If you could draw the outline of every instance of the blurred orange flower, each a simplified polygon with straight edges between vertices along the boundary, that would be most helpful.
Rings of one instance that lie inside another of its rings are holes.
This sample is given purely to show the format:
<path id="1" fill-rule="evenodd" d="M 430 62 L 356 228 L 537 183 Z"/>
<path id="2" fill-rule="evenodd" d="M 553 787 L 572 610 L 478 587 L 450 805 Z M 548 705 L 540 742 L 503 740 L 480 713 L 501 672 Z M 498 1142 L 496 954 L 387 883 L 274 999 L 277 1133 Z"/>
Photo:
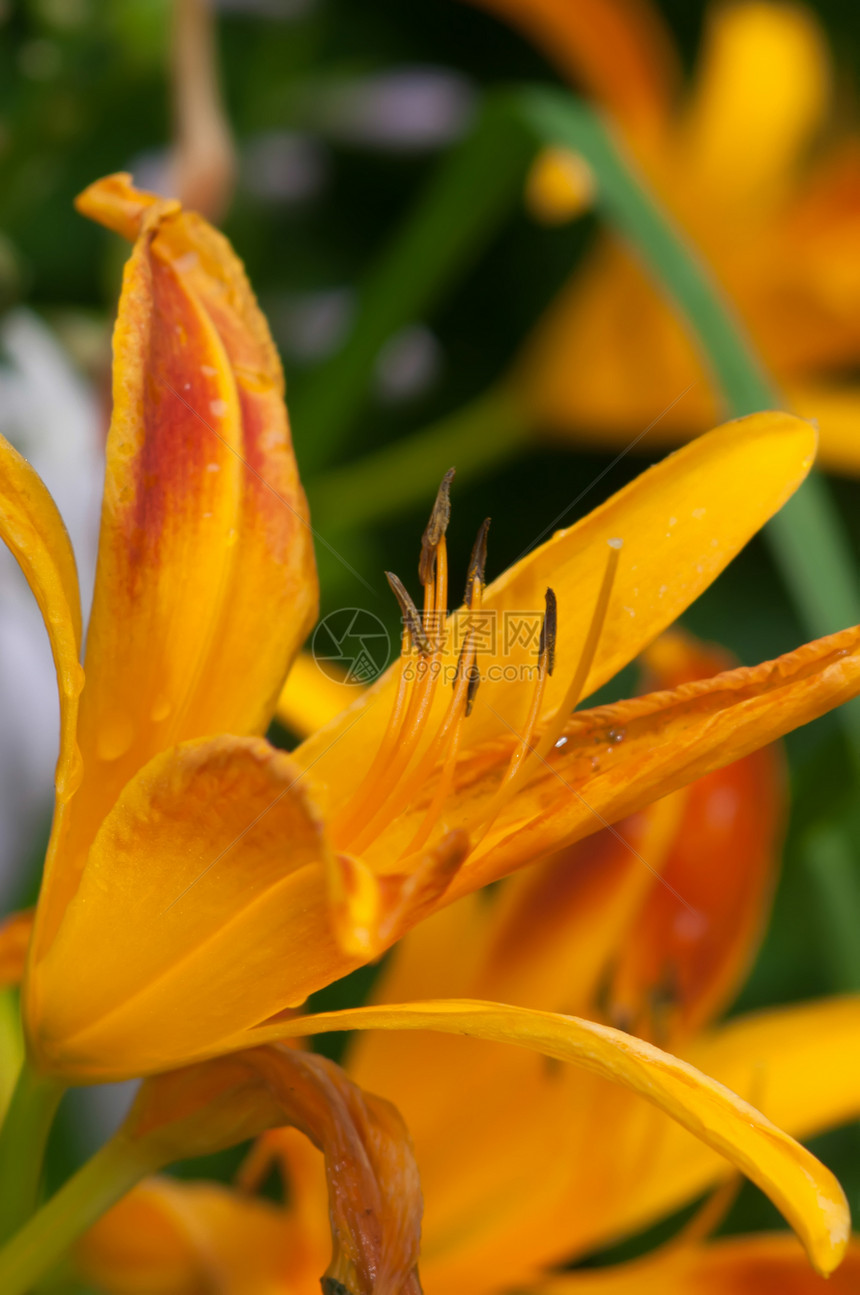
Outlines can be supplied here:
<path id="1" fill-rule="evenodd" d="M 802 1137 L 856 1116 L 859 1002 L 852 998 L 769 1012 L 714 1028 L 713 1021 L 738 990 L 757 945 L 775 880 L 785 809 L 781 754 L 770 747 L 745 757 L 502 884 L 491 897 L 471 895 L 432 918 L 400 942 L 374 995 L 380 1005 L 436 993 L 490 997 L 521 1006 L 571 1011 L 625 1025 L 682 1053 L 753 1099 Z M 517 1049 L 462 1038 L 372 1033 L 357 1035 L 349 1048 L 348 1069 L 355 1081 L 396 1101 L 413 1135 L 425 1200 L 421 1271 L 427 1295 L 495 1295 L 512 1287 L 552 1295 L 649 1291 L 852 1291 L 860 1274 L 860 1248 L 850 1249 L 844 1266 L 825 1288 L 787 1234 L 706 1241 L 719 1218 L 720 1193 L 672 1244 L 633 1264 L 553 1275 L 553 1269 L 647 1226 L 719 1183 L 731 1183 L 727 1164 L 648 1105 L 604 1080 Z M 80 1245 L 76 1258 L 86 1277 L 111 1295 L 166 1295 L 221 1289 L 240 1295 L 312 1291 L 328 1255 L 323 1164 L 291 1130 L 274 1130 L 262 1136 L 239 1175 L 240 1194 L 212 1186 L 148 1181 L 103 1219 Z M 649 654 L 650 683 L 670 687 L 725 666 L 723 653 L 672 634 Z M 275 1163 L 281 1166 L 288 1201 L 282 1208 L 252 1195 Z"/>
<path id="2" fill-rule="evenodd" d="M 748 0 L 712 6 L 707 15 L 702 47 L 690 88 L 682 87 L 669 31 L 646 0 L 472 0 L 523 30 L 575 84 L 581 84 L 605 106 L 628 150 L 661 201 L 704 257 L 739 313 L 759 356 L 784 391 L 788 406 L 819 422 L 823 466 L 854 472 L 860 469 L 860 388 L 853 376 L 860 353 L 860 136 L 826 131 L 833 109 L 833 67 L 816 17 L 802 5 Z M 621 445 L 649 425 L 648 446 L 675 444 L 717 422 L 722 405 L 695 340 L 672 306 L 623 243 L 604 234 L 541 320 L 514 369 L 513 388 L 531 420 L 548 433 L 585 443 Z M 560 158 L 553 152 L 540 159 L 529 185 L 533 208 L 551 220 L 578 213 L 583 204 L 581 179 L 566 177 Z"/>

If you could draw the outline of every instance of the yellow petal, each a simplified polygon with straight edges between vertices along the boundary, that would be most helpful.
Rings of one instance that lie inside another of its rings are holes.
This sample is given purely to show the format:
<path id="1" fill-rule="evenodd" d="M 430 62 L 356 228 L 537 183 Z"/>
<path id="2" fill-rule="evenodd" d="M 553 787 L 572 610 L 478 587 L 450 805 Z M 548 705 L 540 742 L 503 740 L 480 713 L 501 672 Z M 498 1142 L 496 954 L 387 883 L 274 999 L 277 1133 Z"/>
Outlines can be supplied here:
<path id="1" fill-rule="evenodd" d="M 804 1139 L 856 1119 L 860 1113 L 860 1092 L 854 1078 L 860 1070 L 860 998 L 826 1000 L 762 1012 L 732 1021 L 686 1046 L 684 1059 L 749 1100 L 792 1136 Z M 728 1173 L 726 1162 L 663 1116 L 629 1104 L 624 1111 L 615 1110 L 612 1151 L 617 1170 L 601 1203 L 588 1239 L 591 1245 L 605 1244 L 618 1235 L 642 1229 L 724 1179 Z M 632 1160 L 638 1167 L 635 1192 L 624 1192 L 619 1186 Z M 593 1103 L 593 1097 L 582 1095 L 581 1100 Z"/>
<path id="2" fill-rule="evenodd" d="M 79 786 L 82 764 L 76 742 L 78 703 L 85 676 L 79 662 L 81 643 L 81 613 L 76 565 L 69 538 L 55 503 L 33 467 L 0 435 L 0 535 L 20 565 L 41 610 L 50 641 L 57 677 L 60 706 L 60 743 L 55 779 L 57 802 L 51 842 L 46 863 L 46 875 L 53 867 L 60 840 L 64 834 L 69 802 Z"/>
<path id="3" fill-rule="evenodd" d="M 38 943 L 43 950 L 53 937 L 99 824 L 126 783 L 154 754 L 180 741 L 221 732 L 256 733 L 267 727 L 289 663 L 316 612 L 316 582 L 307 512 L 294 461 L 283 399 L 283 378 L 273 344 L 239 263 L 227 242 L 200 218 L 131 188 L 126 177 L 112 177 L 94 186 L 78 199 L 81 210 L 137 239 L 126 270 L 114 340 L 114 397 L 95 595 L 87 642 L 87 688 L 81 703 L 79 734 L 85 779 L 74 806 L 62 871 L 41 897 Z"/>
<path id="4" fill-rule="evenodd" d="M 546 856 L 638 810 L 679 787 L 735 761 L 860 693 L 860 626 L 807 644 L 773 661 L 737 669 L 662 692 L 575 714 L 562 732 L 565 740 L 545 761 L 536 761 L 530 780 L 504 807 L 490 831 L 456 874 L 445 895 L 448 901 Z M 500 772 L 520 737 L 509 728 L 508 743 L 495 742 L 467 753 L 460 762 L 446 822 L 451 831 L 480 818 L 494 799 Z M 390 829 L 385 847 L 396 853 L 427 806 L 419 802 Z M 482 706 L 479 690 L 475 714 Z"/>
<path id="5" fill-rule="evenodd" d="M 535 645 L 522 642 L 506 647 L 503 636 L 511 617 L 530 617 L 543 608 L 547 585 L 556 591 L 559 613 L 555 674 L 548 682 L 545 705 L 547 715 L 560 704 L 582 649 L 606 567 L 607 541 L 619 537 L 625 542 L 598 651 L 584 688 L 586 695 L 604 683 L 666 628 L 713 580 L 754 533 L 789 497 L 807 474 L 815 451 L 815 433 L 809 424 L 783 414 L 765 413 L 732 422 L 687 446 L 643 474 L 577 524 L 560 532 L 514 565 L 486 589 L 484 606 L 497 619 L 497 648 L 478 657 L 484 676 L 493 664 L 509 668 L 506 678 L 484 678 L 473 714 L 464 727 L 463 743 L 471 747 L 486 739 L 505 736 L 523 722 L 532 694 L 522 680 L 534 666 Z M 349 713 L 308 740 L 293 754 L 338 799 L 355 789 L 367 767 L 367 752 L 376 750 L 387 722 L 394 691 L 394 675 L 390 670 Z M 452 678 L 458 655 L 454 631 L 443 664 Z M 440 689 L 436 707 L 440 717 L 448 699 Z"/>
<path id="6" fill-rule="evenodd" d="M 346 679 L 346 672 L 339 669 L 334 663 L 326 662 L 324 671 L 310 653 L 300 653 L 294 661 L 276 706 L 276 718 L 291 732 L 302 738 L 309 736 L 334 719 L 362 695 L 362 687 Z"/>
<path id="7" fill-rule="evenodd" d="M 852 1240 L 841 1267 L 826 1280 L 814 1272 L 792 1238 L 785 1234 L 761 1234 L 723 1239 L 710 1244 L 683 1248 L 668 1247 L 640 1260 L 597 1270 L 557 1275 L 531 1286 L 530 1295 L 664 1295 L 669 1292 L 673 1295 L 852 1295 L 860 1286 L 860 1245 Z"/>
<path id="8" fill-rule="evenodd" d="M 319 819 L 301 774 L 289 757 L 258 739 L 223 738 L 189 743 L 154 759 L 126 787 L 100 829 L 90 853 L 79 888 L 48 954 L 32 964 L 23 1006 L 30 1044 L 41 1067 L 86 1080 L 136 1075 L 164 1069 L 223 1050 L 222 1041 L 291 1002 L 296 981 L 309 973 L 325 983 L 344 966 L 326 920 L 324 883 L 327 849 Z"/>
<path id="9" fill-rule="evenodd" d="M 675 163 L 681 185 L 695 191 L 698 202 L 714 201 L 718 208 L 737 208 L 774 200 L 793 178 L 792 173 L 827 112 L 831 76 L 825 44 L 817 21 L 805 7 L 756 1 L 749 3 L 718 6 L 709 12 L 704 51 Z"/>
<path id="10" fill-rule="evenodd" d="M 260 1027 L 261 1041 L 278 1033 L 304 1035 L 351 1029 L 434 1030 L 477 1037 L 488 1041 L 514 1043 L 562 1061 L 570 1061 L 637 1092 L 730 1161 L 768 1194 L 797 1232 L 817 1270 L 827 1274 L 838 1265 L 848 1241 L 850 1221 L 845 1195 L 830 1171 L 750 1105 L 687 1064 L 634 1037 L 585 1020 L 497 1004 L 450 1000 L 438 1002 L 361 1008 L 306 1017 L 287 1026 Z"/>

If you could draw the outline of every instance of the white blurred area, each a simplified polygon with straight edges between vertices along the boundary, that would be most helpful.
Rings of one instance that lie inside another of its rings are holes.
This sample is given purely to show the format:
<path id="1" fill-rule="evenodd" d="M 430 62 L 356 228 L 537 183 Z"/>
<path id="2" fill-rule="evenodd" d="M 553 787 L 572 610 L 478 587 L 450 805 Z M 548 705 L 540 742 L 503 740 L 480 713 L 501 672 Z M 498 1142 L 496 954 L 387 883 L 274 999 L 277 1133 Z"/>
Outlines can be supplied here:
<path id="1" fill-rule="evenodd" d="M 70 362 L 51 330 L 33 312 L 18 308 L 0 319 L 0 431 L 31 463 L 50 490 L 67 527 L 77 559 L 85 620 L 89 606 L 94 575 L 103 469 L 101 418 L 95 393 Z M 43 842 L 51 813 L 59 721 L 55 674 L 46 632 L 30 589 L 10 553 L 0 544 L 0 911 L 5 911 L 20 898 L 24 880 L 23 871 Z"/>

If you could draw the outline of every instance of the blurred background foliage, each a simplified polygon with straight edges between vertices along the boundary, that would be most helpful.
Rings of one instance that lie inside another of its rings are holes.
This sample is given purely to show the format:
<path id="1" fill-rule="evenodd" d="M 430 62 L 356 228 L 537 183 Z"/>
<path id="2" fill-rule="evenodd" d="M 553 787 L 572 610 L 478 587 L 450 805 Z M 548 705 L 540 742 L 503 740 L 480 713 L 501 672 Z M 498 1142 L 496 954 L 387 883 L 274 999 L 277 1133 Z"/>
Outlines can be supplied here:
<path id="1" fill-rule="evenodd" d="M 217 29 L 225 100 L 239 150 L 238 184 L 224 227 L 244 260 L 275 334 L 286 368 L 297 452 L 312 501 L 324 493 L 325 474 L 453 412 L 496 380 L 596 231 L 593 215 L 552 229 L 534 224 L 517 192 L 467 257 L 450 289 L 385 345 L 374 363 L 370 395 L 338 443 L 317 445 L 301 410 L 312 397 L 314 372 L 337 347 L 348 327 L 356 290 L 452 145 L 467 132 L 488 90 L 519 81 L 559 84 L 556 74 L 527 43 L 483 12 L 453 0 L 218 0 Z M 26 304 L 47 321 L 106 402 L 109 332 L 125 249 L 73 211 L 73 196 L 99 175 L 127 168 L 143 186 L 163 181 L 171 134 L 170 0 L 0 0 L 0 310 Z M 856 762 L 833 715 L 789 739 L 793 813 L 770 931 L 738 1005 L 742 1009 L 860 987 L 860 830 Z M 490 574 L 497 574 L 562 513 L 569 524 L 659 456 L 645 437 L 632 453 L 614 464 L 615 453 L 538 445 L 456 488 L 449 544 L 454 572 L 464 571 L 472 538 L 484 515 L 492 515 Z M 807 636 L 763 541 L 756 540 L 684 618 L 688 628 L 752 663 L 790 649 Z M 323 611 L 366 606 L 398 634 L 397 612 L 381 574 L 388 567 L 411 580 L 425 517 L 423 503 L 383 521 L 343 526 L 330 508 L 318 522 Z M 855 0 L 820 0 L 814 5 L 835 51 L 839 112 L 856 115 L 860 74 L 860 26 Z M 860 1131 L 851 1128 L 819 1140 L 816 1149 L 843 1180 L 856 1217 L 860 1209 Z M 666 0 L 660 5 L 689 68 L 696 56 L 705 8 L 701 0 Z M 92 1109 L 73 1104 L 55 1139 L 53 1177 L 58 1180 L 86 1145 Z M 839 478 L 833 493 L 857 556 L 860 543 L 860 482 Z M 732 1230 L 777 1222 L 763 1196 L 746 1187 L 729 1221 Z M 23 863 L 11 889 L 19 901 L 33 894 L 38 879 Z M 327 1001 L 364 991 L 366 979 L 326 994 Z"/>

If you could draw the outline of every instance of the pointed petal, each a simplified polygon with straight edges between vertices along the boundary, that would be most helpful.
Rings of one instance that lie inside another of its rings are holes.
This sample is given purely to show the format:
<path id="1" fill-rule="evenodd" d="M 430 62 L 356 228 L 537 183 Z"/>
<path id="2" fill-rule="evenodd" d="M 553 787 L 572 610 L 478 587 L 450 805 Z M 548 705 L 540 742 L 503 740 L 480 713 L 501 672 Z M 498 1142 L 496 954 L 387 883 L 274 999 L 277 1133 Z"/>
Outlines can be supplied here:
<path id="1" fill-rule="evenodd" d="M 858 694 L 860 687 L 860 626 L 809 643 L 782 657 L 753 667 L 743 667 L 663 693 L 655 693 L 611 706 L 578 713 L 565 728 L 566 743 L 506 809 L 481 850 L 469 858 L 452 883 L 448 899 L 557 850 L 564 842 L 579 839 L 693 780 L 733 762 Z M 450 827 L 476 813 L 492 797 L 498 777 L 499 753 L 492 764 L 474 753 L 464 763 L 457 815 L 450 814 Z M 411 829 L 408 818 L 397 829 L 405 834 Z"/>
<path id="2" fill-rule="evenodd" d="M 156 758 L 130 782 L 100 829 L 88 858 L 81 884 L 47 956 L 32 965 L 24 1008 L 31 1046 L 45 1068 L 92 1079 L 137 1075 L 174 1066 L 221 1050 L 221 1040 L 290 1004 L 296 981 L 310 974 L 324 984 L 351 967 L 335 949 L 324 906 L 324 874 L 328 852 L 319 819 L 303 778 L 289 757 L 259 739 L 222 738 L 190 743 Z M 313 929 L 314 914 L 321 914 L 318 938 Z"/>
<path id="3" fill-rule="evenodd" d="M 262 1026 L 257 1033 L 262 1041 L 278 1032 L 295 1036 L 354 1029 L 433 1030 L 516 1044 L 560 1060 L 574 1062 L 645 1097 L 750 1177 L 775 1203 L 801 1238 L 816 1269 L 827 1274 L 839 1264 L 849 1237 L 850 1219 L 844 1194 L 830 1171 L 746 1102 L 685 1063 L 630 1035 L 577 1018 L 489 1003 L 449 1000 L 434 1002 L 357 1009 L 310 1016 L 283 1026 Z"/>
<path id="4" fill-rule="evenodd" d="M 689 107 L 677 163 L 684 185 L 695 191 L 699 202 L 713 201 L 721 209 L 738 210 L 749 223 L 750 206 L 778 198 L 827 112 L 831 76 L 825 43 L 817 20 L 801 6 L 770 4 L 716 6 L 709 14 L 703 62 L 697 72 L 693 98 Z"/>
<path id="5" fill-rule="evenodd" d="M 490 664 L 505 666 L 504 675 L 495 681 L 485 678 L 477 695 L 480 700 L 463 731 L 470 748 L 485 740 L 506 735 L 524 719 L 531 693 L 522 681 L 534 667 L 535 643 L 504 643 L 505 626 L 517 617 L 533 622 L 549 585 L 556 591 L 559 613 L 556 668 L 546 690 L 546 714 L 560 704 L 582 649 L 606 568 L 608 539 L 622 537 L 624 546 L 596 658 L 585 686 L 585 696 L 603 684 L 668 626 L 706 588 L 762 524 L 779 508 L 806 476 L 816 447 L 812 426 L 786 415 L 766 413 L 735 421 L 693 442 L 645 473 L 574 526 L 560 532 L 511 567 L 485 591 L 484 606 L 497 621 L 498 639 L 495 655 L 486 654 Z M 346 715 L 301 745 L 294 757 L 339 798 L 354 790 L 366 767 L 367 751 L 376 749 L 387 722 L 395 686 L 391 670 Z M 462 632 L 452 631 L 443 666 L 453 679 Z M 437 700 L 440 719 L 448 698 L 440 695 Z"/>
<path id="6" fill-rule="evenodd" d="M 643 1259 L 594 1271 L 583 1271 L 550 1277 L 532 1286 L 528 1295 L 664 1295 L 667 1291 L 674 1295 L 852 1295 L 860 1286 L 860 1245 L 853 1241 L 840 1268 L 827 1279 L 814 1272 L 792 1238 L 785 1234 L 761 1234 L 724 1239 L 707 1245 L 681 1248 L 668 1247 Z"/>
<path id="7" fill-rule="evenodd" d="M 95 596 L 87 643 L 87 689 L 81 705 L 79 738 L 86 772 L 65 851 L 63 874 L 43 897 L 42 948 L 51 941 L 97 828 L 128 779 L 159 751 L 179 741 L 221 732 L 261 733 L 269 721 L 287 669 L 315 613 L 316 583 L 306 504 L 299 484 L 283 401 L 283 380 L 275 349 L 239 263 L 226 241 L 200 218 L 131 188 L 126 177 L 112 177 L 84 192 L 79 209 L 137 239 L 126 269 L 114 341 L 114 398 Z"/>
<path id="8" fill-rule="evenodd" d="M 687 1045 L 684 1059 L 752 1102 L 793 1137 L 804 1139 L 856 1119 L 860 1113 L 860 1092 L 855 1080 L 860 1068 L 860 997 L 827 1000 L 764 1012 L 736 1019 Z M 629 1106 L 624 1112 L 615 1111 L 613 1157 L 620 1168 L 603 1200 L 589 1239 L 592 1245 L 604 1244 L 625 1233 L 641 1230 L 727 1177 L 726 1162 L 661 1115 L 640 1106 L 638 1111 Z M 632 1161 L 637 1167 L 636 1191 L 619 1190 L 620 1177 Z"/>
<path id="9" fill-rule="evenodd" d="M 84 680 L 79 660 L 82 634 L 80 600 L 75 560 L 67 532 L 52 498 L 36 472 L 5 438 L 0 435 L 0 536 L 17 560 L 39 605 L 49 637 L 56 670 L 60 703 L 60 747 L 55 780 L 59 813 L 75 791 L 80 778 L 80 760 L 75 741 L 78 701 Z"/>
<path id="10" fill-rule="evenodd" d="M 860 426 L 860 388 L 806 382 L 802 384 L 787 384 L 792 406 L 804 416 L 815 418 L 819 425 L 822 467 L 855 475 L 860 473 L 860 438 L 857 431 Z"/>
<path id="11" fill-rule="evenodd" d="M 668 115 L 679 72 L 670 37 L 655 8 L 643 0 L 580 0 L 574 5 L 567 0 L 473 0 L 520 30 L 575 84 L 583 83 L 634 132 L 660 127 Z"/>

